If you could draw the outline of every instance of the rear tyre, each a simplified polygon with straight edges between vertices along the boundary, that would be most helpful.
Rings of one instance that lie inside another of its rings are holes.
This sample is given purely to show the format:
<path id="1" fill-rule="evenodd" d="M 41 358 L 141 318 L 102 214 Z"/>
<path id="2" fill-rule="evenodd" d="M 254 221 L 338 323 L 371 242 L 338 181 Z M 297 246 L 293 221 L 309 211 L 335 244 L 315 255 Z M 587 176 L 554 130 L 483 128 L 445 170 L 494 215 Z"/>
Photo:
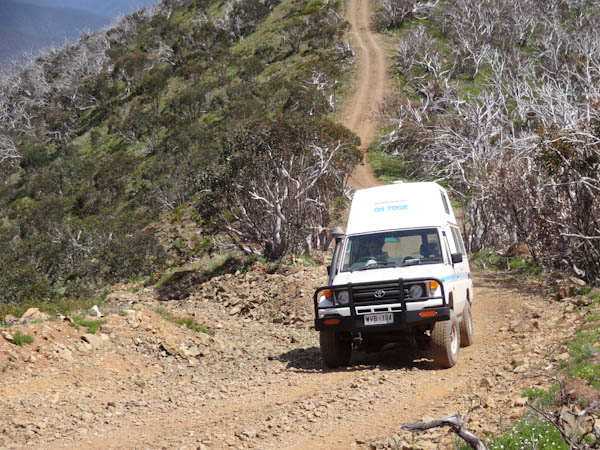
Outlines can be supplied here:
<path id="1" fill-rule="evenodd" d="M 467 301 L 464 309 L 462 319 L 460 323 L 460 347 L 468 347 L 474 343 L 474 335 L 472 321 L 470 303 L 471 302 Z"/>
<path id="2" fill-rule="evenodd" d="M 435 322 L 431 335 L 431 348 L 434 361 L 440 368 L 450 368 L 454 366 L 458 360 L 460 347 L 459 325 L 455 313 L 451 309 L 450 314 L 450 319 L 446 321 Z"/>
<path id="3" fill-rule="evenodd" d="M 349 336 L 343 333 L 336 332 L 335 330 L 320 330 L 320 347 L 322 358 L 328 368 L 335 368 L 348 365 L 350 361 L 352 349 L 352 343 Z"/>

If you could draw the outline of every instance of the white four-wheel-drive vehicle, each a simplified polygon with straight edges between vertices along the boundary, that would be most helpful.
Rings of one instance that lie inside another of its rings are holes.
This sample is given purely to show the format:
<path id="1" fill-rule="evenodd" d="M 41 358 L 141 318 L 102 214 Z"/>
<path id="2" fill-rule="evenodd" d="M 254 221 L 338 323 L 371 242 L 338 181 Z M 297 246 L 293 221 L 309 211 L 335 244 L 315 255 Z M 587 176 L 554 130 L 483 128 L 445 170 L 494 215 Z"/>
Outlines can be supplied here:
<path id="1" fill-rule="evenodd" d="M 388 343 L 407 343 L 430 347 L 433 359 L 440 367 L 449 368 L 456 364 L 459 354 L 459 347 L 471 345 L 473 341 L 471 314 L 473 288 L 465 247 L 446 190 L 435 182 L 400 183 L 360 190 L 353 197 L 345 235 L 339 227 L 334 234 L 336 243 L 327 286 L 317 289 L 314 296 L 315 310 L 315 327 L 320 333 L 321 354 L 327 367 L 335 367 L 348 365 L 353 347 L 375 352 Z"/>

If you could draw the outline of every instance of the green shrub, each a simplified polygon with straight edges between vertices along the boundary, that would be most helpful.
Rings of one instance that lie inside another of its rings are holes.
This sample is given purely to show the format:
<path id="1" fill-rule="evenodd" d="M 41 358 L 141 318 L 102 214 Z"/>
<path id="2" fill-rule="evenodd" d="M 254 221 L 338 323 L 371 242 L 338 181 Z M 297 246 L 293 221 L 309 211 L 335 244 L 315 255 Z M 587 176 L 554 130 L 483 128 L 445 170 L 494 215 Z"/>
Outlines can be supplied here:
<path id="1" fill-rule="evenodd" d="M 579 288 L 576 292 L 577 295 L 586 296 L 591 293 L 591 292 L 593 288 L 591 285 L 586 285 L 586 286 Z"/>
<path id="2" fill-rule="evenodd" d="M 321 1 L 317 0 L 312 0 L 308 2 L 307 3 L 307 4 L 303 11 L 302 10 L 301 15 L 308 15 L 322 8 L 323 7 L 323 3 Z"/>
<path id="3" fill-rule="evenodd" d="M 72 319 L 75 324 L 82 327 L 86 328 L 88 333 L 92 334 L 96 333 L 99 327 L 107 323 L 107 320 L 88 320 L 81 316 L 73 316 Z"/>
<path id="4" fill-rule="evenodd" d="M 13 343 L 19 346 L 21 346 L 25 344 L 29 344 L 34 342 L 34 338 L 28 334 L 23 334 L 19 331 L 16 331 L 13 335 Z"/>
<path id="5" fill-rule="evenodd" d="M 368 160 L 372 167 L 374 174 L 379 178 L 385 181 L 390 182 L 398 180 L 409 180 L 413 175 L 411 169 L 406 165 L 402 159 L 384 152 L 375 150 L 377 151 L 370 151 L 368 155 Z"/>

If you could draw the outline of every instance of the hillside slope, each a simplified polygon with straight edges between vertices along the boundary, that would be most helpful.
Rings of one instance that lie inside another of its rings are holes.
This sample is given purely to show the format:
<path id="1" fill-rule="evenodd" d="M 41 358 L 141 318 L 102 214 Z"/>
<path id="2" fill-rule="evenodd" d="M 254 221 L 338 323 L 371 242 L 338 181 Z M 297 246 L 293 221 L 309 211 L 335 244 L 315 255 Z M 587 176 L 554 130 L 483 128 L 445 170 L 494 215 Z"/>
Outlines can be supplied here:
<path id="1" fill-rule="evenodd" d="M 88 296 L 103 285 L 127 278 L 150 276 L 168 263 L 199 259 L 220 245 L 248 249 L 257 244 L 264 257 L 272 258 L 325 245 L 324 234 L 338 203 L 342 205 L 348 174 L 357 161 L 357 136 L 327 118 L 335 108 L 336 91 L 342 86 L 354 59 L 342 41 L 347 24 L 338 13 L 340 3 L 247 0 L 226 3 L 188 0 L 180 2 L 164 2 L 150 12 L 132 14 L 107 31 L 86 35 L 79 44 L 42 55 L 21 72 L 10 73 L 0 79 L 0 201 L 0 256 L 10 268 L 0 275 L 3 303 L 20 305 L 30 300 L 54 301 L 65 296 Z M 202 228 L 187 240 L 178 235 L 173 243 L 160 241 L 155 226 L 167 212 L 177 221 L 186 214 Z M 260 208 L 283 204 L 284 214 L 271 214 Z M 293 196 L 272 201 L 258 200 L 274 193 Z M 285 178 L 286 190 L 271 185 Z M 220 232 L 228 235 L 228 242 L 213 238 Z M 311 198 L 298 203 L 300 194 Z"/>

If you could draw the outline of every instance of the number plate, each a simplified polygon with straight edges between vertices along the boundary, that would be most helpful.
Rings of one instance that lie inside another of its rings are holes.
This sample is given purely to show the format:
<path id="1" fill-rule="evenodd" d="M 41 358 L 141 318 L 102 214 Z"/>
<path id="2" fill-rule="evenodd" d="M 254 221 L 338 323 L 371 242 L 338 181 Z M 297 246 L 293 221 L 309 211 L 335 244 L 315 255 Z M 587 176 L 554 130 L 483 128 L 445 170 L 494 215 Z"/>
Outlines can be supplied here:
<path id="1" fill-rule="evenodd" d="M 394 318 L 393 313 L 379 313 L 375 314 L 368 314 L 364 316 L 364 324 L 367 326 L 376 325 L 389 324 L 394 323 Z"/>

